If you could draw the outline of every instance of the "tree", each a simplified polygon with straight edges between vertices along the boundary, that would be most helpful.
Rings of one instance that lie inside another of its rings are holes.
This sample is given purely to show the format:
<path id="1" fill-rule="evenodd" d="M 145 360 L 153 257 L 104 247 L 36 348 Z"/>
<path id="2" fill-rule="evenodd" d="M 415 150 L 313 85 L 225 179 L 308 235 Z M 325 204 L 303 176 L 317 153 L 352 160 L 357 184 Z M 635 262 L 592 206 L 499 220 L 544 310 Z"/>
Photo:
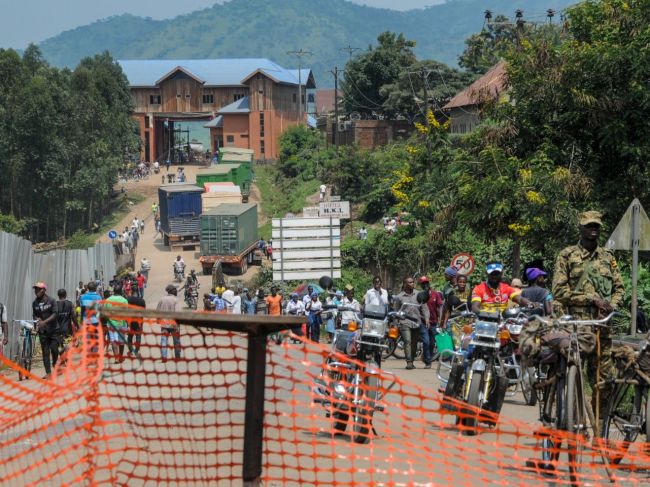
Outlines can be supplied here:
<path id="1" fill-rule="evenodd" d="M 498 15 L 493 22 L 487 22 L 481 32 L 472 35 L 465 40 L 465 49 L 459 57 L 459 66 L 474 74 L 483 74 L 502 59 L 507 52 L 512 48 L 516 41 L 517 37 L 517 26 L 511 22 L 506 16 Z"/>
<path id="2" fill-rule="evenodd" d="M 424 123 L 427 110 L 431 109 L 440 112 L 445 104 L 455 95 L 474 81 L 475 76 L 470 73 L 450 68 L 444 64 L 430 60 L 423 60 L 415 63 L 402 70 L 395 82 L 384 85 L 380 88 L 380 94 L 385 97 L 383 108 L 385 113 L 402 116 L 411 121 L 418 119 Z"/>
<path id="3" fill-rule="evenodd" d="M 580 3 L 568 10 L 567 32 L 562 36 L 559 44 L 545 38 L 537 38 L 530 42 L 522 42 L 521 48 L 508 54 L 508 75 L 511 88 L 510 95 L 517 103 L 500 105 L 494 115 L 511 135 L 504 141 L 516 157 L 527 158 L 542 147 L 557 166 L 568 168 L 578 167 L 593 181 L 595 205 L 607 209 L 605 218 L 612 223 L 617 220 L 629 204 L 632 196 L 637 196 L 646 205 L 650 204 L 650 189 L 645 182 L 650 175 L 650 126 L 646 110 L 650 103 L 650 53 L 646 47 L 650 38 L 650 21 L 646 13 L 650 10 L 650 0 L 627 2 L 620 0 L 601 0 Z"/>
<path id="4" fill-rule="evenodd" d="M 383 32 L 378 37 L 378 47 L 369 46 L 367 51 L 354 57 L 346 64 L 344 80 L 341 84 L 343 92 L 343 106 L 347 113 L 355 111 L 368 116 L 372 116 L 383 112 L 387 96 L 381 94 L 381 89 L 384 85 L 395 83 L 402 72 L 417 60 L 413 51 L 416 42 L 405 39 L 403 34 L 397 34 L 390 32 Z"/>

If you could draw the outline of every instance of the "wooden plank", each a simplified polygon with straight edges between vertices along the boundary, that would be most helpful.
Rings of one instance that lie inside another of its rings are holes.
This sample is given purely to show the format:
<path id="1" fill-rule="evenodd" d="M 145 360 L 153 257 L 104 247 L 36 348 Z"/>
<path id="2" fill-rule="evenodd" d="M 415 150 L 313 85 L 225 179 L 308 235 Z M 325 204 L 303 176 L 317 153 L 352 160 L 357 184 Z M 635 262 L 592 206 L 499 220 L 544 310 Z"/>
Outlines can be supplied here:
<path id="1" fill-rule="evenodd" d="M 303 249 L 326 248 L 330 248 L 330 242 L 329 238 L 315 239 L 297 239 L 293 240 L 285 239 L 281 241 L 279 238 L 273 240 L 273 245 L 274 251 L 280 251 L 288 249 Z M 340 248 L 340 239 L 336 238 L 331 243 L 332 247 L 336 248 Z"/>
<path id="2" fill-rule="evenodd" d="M 285 260 L 283 265 L 285 270 L 293 270 L 308 269 L 312 270 L 317 269 L 341 268 L 341 263 L 340 259 L 333 259 L 333 264 L 332 266 L 329 259 L 322 260 L 297 260 L 289 261 Z M 278 260 L 273 260 L 273 271 L 279 271 L 282 267 L 282 262 Z"/>
<path id="3" fill-rule="evenodd" d="M 335 279 L 341 279 L 341 273 L 340 269 L 334 269 L 332 276 L 329 270 L 299 271 L 284 271 L 284 280 L 297 280 L 318 279 L 324 275 L 330 276 Z M 273 277 L 274 281 L 281 281 L 281 275 L 280 271 L 273 271 Z"/>
<path id="4" fill-rule="evenodd" d="M 306 259 L 329 258 L 331 254 L 334 257 L 339 258 L 341 254 L 340 248 L 333 248 L 330 255 L 330 248 L 320 250 L 320 249 L 315 250 L 309 249 L 290 250 L 278 251 L 274 250 L 273 255 L 275 259 L 283 259 L 287 260 L 296 259 Z"/>
<path id="5" fill-rule="evenodd" d="M 301 218 L 295 218 L 283 219 L 282 224 L 283 228 L 307 227 L 311 228 L 318 227 L 325 227 L 329 228 L 330 222 L 330 218 L 307 218 L 303 217 Z M 275 230 L 280 228 L 280 219 L 272 219 L 272 228 Z M 336 218 L 332 218 L 332 226 L 336 227 L 340 227 L 340 219 Z"/>
<path id="6" fill-rule="evenodd" d="M 307 239 L 315 237 L 330 237 L 330 228 L 294 228 L 292 229 L 283 229 L 282 234 L 283 238 L 305 238 Z M 272 239 L 275 240 L 280 238 L 281 234 L 280 229 L 273 229 L 272 234 Z M 340 238 L 340 228 L 333 228 L 331 231 L 331 235 L 337 239 Z"/>

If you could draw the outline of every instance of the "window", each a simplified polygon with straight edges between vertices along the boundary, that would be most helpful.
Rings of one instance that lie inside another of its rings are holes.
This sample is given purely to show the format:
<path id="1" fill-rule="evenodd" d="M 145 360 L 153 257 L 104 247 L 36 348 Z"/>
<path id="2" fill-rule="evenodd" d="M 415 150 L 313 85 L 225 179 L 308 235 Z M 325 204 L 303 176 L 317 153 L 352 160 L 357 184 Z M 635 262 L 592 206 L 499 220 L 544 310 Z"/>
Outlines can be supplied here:
<path id="1" fill-rule="evenodd" d="M 161 103 L 161 95 L 150 95 L 150 99 L 149 103 L 152 105 L 160 105 Z"/>
<path id="2" fill-rule="evenodd" d="M 264 112 L 260 112 L 259 118 L 260 124 L 260 138 L 263 138 L 264 136 L 264 127 L 265 121 Z"/>
<path id="3" fill-rule="evenodd" d="M 258 93 L 263 95 L 264 94 L 264 90 L 263 89 L 259 89 L 258 92 Z"/>
<path id="4" fill-rule="evenodd" d="M 213 104 L 214 102 L 214 95 L 212 94 L 203 94 L 202 99 L 202 103 L 205 104 Z"/>
<path id="5" fill-rule="evenodd" d="M 301 96 L 301 101 L 302 105 L 305 105 L 305 96 L 303 93 Z"/>
<path id="6" fill-rule="evenodd" d="M 263 154 L 265 153 L 265 144 L 263 140 L 261 140 L 260 143 L 260 153 Z"/>
<path id="7" fill-rule="evenodd" d="M 227 144 L 229 145 L 233 145 L 234 143 L 234 135 L 227 135 L 226 140 Z"/>
<path id="8" fill-rule="evenodd" d="M 245 96 L 242 94 L 238 93 L 233 95 L 234 101 L 237 101 L 243 98 Z"/>
<path id="9" fill-rule="evenodd" d="M 309 103 L 314 103 L 315 101 L 314 95 L 313 93 L 309 93 L 307 99 Z"/>
<path id="10" fill-rule="evenodd" d="M 190 95 L 189 93 L 185 95 L 185 98 L 189 100 L 191 97 L 191 93 Z"/>
<path id="11" fill-rule="evenodd" d="M 297 101 L 297 94 L 295 93 L 292 94 L 292 99 L 293 103 L 296 103 Z"/>

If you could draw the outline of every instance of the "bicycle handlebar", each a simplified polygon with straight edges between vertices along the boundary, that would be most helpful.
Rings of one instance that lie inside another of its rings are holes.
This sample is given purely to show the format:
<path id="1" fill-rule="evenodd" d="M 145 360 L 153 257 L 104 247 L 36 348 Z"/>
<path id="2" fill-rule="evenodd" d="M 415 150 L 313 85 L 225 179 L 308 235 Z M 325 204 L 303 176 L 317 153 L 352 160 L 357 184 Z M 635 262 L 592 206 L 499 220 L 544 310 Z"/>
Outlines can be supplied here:
<path id="1" fill-rule="evenodd" d="M 554 320 L 550 318 L 543 318 L 536 315 L 531 317 L 531 319 L 536 319 L 540 321 L 545 324 L 548 324 L 553 321 L 557 321 L 558 323 L 565 324 L 583 326 L 603 326 L 607 324 L 614 316 L 619 314 L 618 312 L 614 311 L 605 317 L 599 320 Z"/>

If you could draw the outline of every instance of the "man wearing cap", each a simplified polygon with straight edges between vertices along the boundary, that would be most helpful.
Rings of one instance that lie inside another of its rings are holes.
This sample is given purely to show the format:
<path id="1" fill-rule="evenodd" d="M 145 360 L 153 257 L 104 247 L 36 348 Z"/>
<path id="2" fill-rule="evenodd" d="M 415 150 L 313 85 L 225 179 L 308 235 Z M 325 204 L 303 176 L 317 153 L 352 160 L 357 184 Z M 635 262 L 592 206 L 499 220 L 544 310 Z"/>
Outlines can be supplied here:
<path id="1" fill-rule="evenodd" d="M 36 297 L 32 304 L 33 318 L 37 320 L 36 325 L 42 349 L 43 363 L 46 374 L 43 378 L 48 379 L 51 373 L 51 368 L 56 365 L 59 353 L 59 347 L 62 345 L 63 339 L 61 331 L 59 330 L 56 311 L 56 301 L 46 294 L 47 287 L 45 283 L 41 282 L 37 282 L 33 287 Z"/>
<path id="2" fill-rule="evenodd" d="M 435 347 L 435 343 L 436 329 L 439 323 L 439 311 L 443 302 L 442 294 L 430 288 L 430 282 L 428 276 L 421 276 L 418 281 L 421 287 L 428 295 L 427 305 L 429 312 L 429 319 L 427 323 L 422 323 L 420 327 L 420 333 L 423 345 L 423 360 L 425 369 L 431 368 L 433 357 L 433 351 Z"/>
<path id="3" fill-rule="evenodd" d="M 525 298 L 521 296 L 521 291 L 501 281 L 503 272 L 503 265 L 499 262 L 489 262 L 486 267 L 486 271 L 488 276 L 486 280 L 475 287 L 472 292 L 472 312 L 477 313 L 480 311 L 495 311 L 502 312 L 507 308 L 509 300 L 521 305 L 528 305 L 529 301 Z"/>
<path id="4" fill-rule="evenodd" d="M 535 267 L 526 269 L 526 278 L 529 286 L 522 291 L 522 296 L 530 301 L 541 309 L 544 316 L 548 316 L 552 314 L 552 294 L 545 286 L 547 273 L 540 269 Z"/>
<path id="5" fill-rule="evenodd" d="M 622 305 L 624 294 L 624 286 L 613 253 L 597 244 L 602 224 L 601 213 L 594 211 L 588 211 L 581 214 L 579 220 L 579 229 L 580 239 L 577 245 L 569 246 L 561 251 L 555 263 L 552 290 L 554 298 L 561 304 L 565 311 L 576 319 L 583 320 L 597 319 L 605 316 Z M 600 337 L 600 380 L 614 376 L 614 369 L 611 360 L 611 335 L 608 328 L 601 328 Z M 588 357 L 587 370 L 589 382 L 593 389 L 596 380 L 596 372 L 597 364 L 596 355 Z M 600 390 L 600 411 L 606 406 L 611 386 L 608 382 Z M 596 401 L 592 401 L 592 406 L 596 409 Z"/>
<path id="6" fill-rule="evenodd" d="M 173 340 L 174 352 L 176 360 L 180 359 L 181 355 L 180 334 L 180 330 L 177 323 L 173 320 L 161 320 L 160 324 L 162 332 L 161 339 L 161 354 L 163 363 L 167 361 L 167 348 L 170 334 Z M 157 311 L 175 312 L 180 311 L 180 304 L 177 295 L 177 289 L 175 285 L 170 284 L 165 287 L 166 295 L 157 303 Z"/>
<path id="7" fill-rule="evenodd" d="M 461 304 L 459 299 L 455 296 L 456 292 L 456 284 L 458 273 L 456 268 L 449 266 L 444 270 L 444 278 L 446 282 L 442 292 L 443 305 L 440 320 L 441 325 L 445 326 L 454 308 Z"/>

